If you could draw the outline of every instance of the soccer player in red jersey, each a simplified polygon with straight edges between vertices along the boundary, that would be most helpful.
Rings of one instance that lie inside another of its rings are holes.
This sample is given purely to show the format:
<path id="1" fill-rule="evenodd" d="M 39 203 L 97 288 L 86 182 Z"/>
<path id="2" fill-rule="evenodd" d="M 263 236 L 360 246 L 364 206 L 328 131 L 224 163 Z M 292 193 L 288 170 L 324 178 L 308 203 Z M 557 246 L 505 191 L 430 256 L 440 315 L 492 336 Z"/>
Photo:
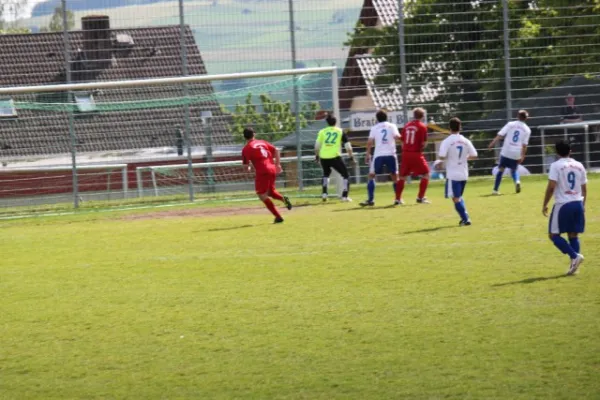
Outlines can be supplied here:
<path id="1" fill-rule="evenodd" d="M 288 210 L 292 210 L 292 205 L 290 201 L 287 197 L 280 194 L 275 188 L 276 175 L 282 172 L 280 161 L 280 153 L 272 144 L 266 141 L 256 139 L 254 130 L 251 128 L 244 128 L 243 135 L 247 142 L 242 151 L 242 158 L 245 169 L 249 172 L 252 171 L 249 164 L 252 163 L 256 172 L 255 181 L 255 187 L 257 195 L 267 208 L 275 217 L 274 223 L 281 223 L 284 221 L 277 209 L 269 197 L 284 202 Z M 275 157 L 275 163 L 272 161 Z"/>
<path id="2" fill-rule="evenodd" d="M 396 199 L 395 204 L 404 204 L 402 197 L 402 193 L 404 189 L 406 178 L 411 175 L 420 175 L 421 177 L 417 202 L 426 204 L 430 203 L 425 196 L 430 177 L 430 172 L 428 164 L 423 154 L 423 152 L 427 144 L 427 127 L 422 121 L 425 115 L 425 111 L 421 108 L 415 108 L 413 111 L 413 120 L 406 124 L 401 133 L 402 147 L 402 154 L 399 179 L 396 185 Z"/>

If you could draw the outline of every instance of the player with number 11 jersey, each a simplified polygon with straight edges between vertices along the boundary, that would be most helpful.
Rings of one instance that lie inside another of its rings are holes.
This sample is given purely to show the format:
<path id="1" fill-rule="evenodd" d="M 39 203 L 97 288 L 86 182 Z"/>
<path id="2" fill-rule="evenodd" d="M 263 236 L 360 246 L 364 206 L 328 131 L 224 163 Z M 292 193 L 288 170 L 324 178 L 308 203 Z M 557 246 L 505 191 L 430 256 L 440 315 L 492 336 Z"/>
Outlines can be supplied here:
<path id="1" fill-rule="evenodd" d="M 399 179 L 396 186 L 396 199 L 395 204 L 403 204 L 402 195 L 406 180 L 410 175 L 421 176 L 417 203 L 426 204 L 430 202 L 425 198 L 425 193 L 427 189 L 430 177 L 430 172 L 428 164 L 423 154 L 424 149 L 427 145 L 427 138 L 428 134 L 427 127 L 422 121 L 425 116 L 425 110 L 421 108 L 417 108 L 413 110 L 413 120 L 407 123 L 403 129 L 401 134 L 402 146 L 402 157 L 401 161 Z"/>

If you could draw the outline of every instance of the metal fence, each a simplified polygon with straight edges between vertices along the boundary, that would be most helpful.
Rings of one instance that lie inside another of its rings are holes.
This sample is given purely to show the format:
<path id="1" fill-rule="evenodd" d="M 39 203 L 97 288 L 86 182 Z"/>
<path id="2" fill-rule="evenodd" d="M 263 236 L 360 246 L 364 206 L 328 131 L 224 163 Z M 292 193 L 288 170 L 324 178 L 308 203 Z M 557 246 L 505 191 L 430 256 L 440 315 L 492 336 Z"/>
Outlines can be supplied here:
<path id="1" fill-rule="evenodd" d="M 600 168 L 600 10 L 595 1 L 533 0 L 450 1 L 358 0 L 265 0 L 91 1 L 52 0 L 35 6 L 32 17 L 19 19 L 18 2 L 1 1 L 5 19 L 0 25 L 0 87 L 8 87 L 79 82 L 157 78 L 187 75 L 235 73 L 336 65 L 340 79 L 335 95 L 327 77 L 254 80 L 244 79 L 215 81 L 208 85 L 182 85 L 149 89 L 93 91 L 88 93 L 31 93 L 27 96 L 0 95 L 0 204 L 12 206 L 64 201 L 66 195 L 76 193 L 75 200 L 118 198 L 140 195 L 133 166 L 128 172 L 128 188 L 115 186 L 115 170 L 92 169 L 86 174 L 74 174 L 70 183 L 44 173 L 30 175 L 8 174 L 14 166 L 36 168 L 101 165 L 138 165 L 140 157 L 162 149 L 173 162 L 185 163 L 239 160 L 239 124 L 256 124 L 263 137 L 280 144 L 286 154 L 299 160 L 285 179 L 290 190 L 307 189 L 319 181 L 319 167 L 303 158 L 311 155 L 316 132 L 324 127 L 317 110 L 332 110 L 339 100 L 341 126 L 347 131 L 360 155 L 375 111 L 384 107 L 400 125 L 409 117 L 412 107 L 424 107 L 432 131 L 443 132 L 450 117 L 457 115 L 480 150 L 485 148 L 493 135 L 521 109 L 528 109 L 533 132 L 526 167 L 534 173 L 544 172 L 554 139 L 565 137 L 573 142 L 578 155 L 591 169 Z M 186 197 L 190 189 L 204 193 L 207 175 L 189 168 L 183 177 L 163 170 L 163 193 Z M 496 162 L 497 153 L 483 153 L 483 157 L 472 166 L 475 174 L 488 175 Z M 212 116 L 209 137 L 203 113 L 210 111 Z M 356 168 L 357 182 L 366 172 L 366 166 Z M 435 160 L 435 143 L 427 149 L 431 161 Z M 201 159 L 191 155 L 193 149 L 205 149 Z M 153 186 L 150 175 L 142 175 L 144 186 Z M 215 148 L 216 155 L 206 153 L 206 143 Z M 164 164 L 149 157 L 148 166 Z M 234 176 L 237 172 L 225 168 L 223 174 Z M 247 185 L 235 186 L 235 191 L 248 189 Z M 106 181 L 112 189 L 106 195 Z"/>

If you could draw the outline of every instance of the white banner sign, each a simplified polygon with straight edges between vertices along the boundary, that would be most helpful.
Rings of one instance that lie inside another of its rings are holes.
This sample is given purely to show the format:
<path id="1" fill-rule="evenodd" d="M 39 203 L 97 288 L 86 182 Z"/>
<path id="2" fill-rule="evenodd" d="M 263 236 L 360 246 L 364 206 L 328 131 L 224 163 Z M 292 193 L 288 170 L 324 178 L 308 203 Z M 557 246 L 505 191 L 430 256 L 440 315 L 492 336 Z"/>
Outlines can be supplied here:
<path id="1" fill-rule="evenodd" d="M 371 130 L 369 129 L 378 123 L 375 116 L 376 112 L 373 112 L 366 112 L 354 113 L 350 115 L 349 122 L 350 122 L 349 127 L 350 131 L 358 131 Z M 391 112 L 388 112 L 388 121 L 396 125 L 400 128 L 404 126 L 404 120 L 402 111 L 395 111 Z M 427 121 L 427 115 L 422 121 Z"/>

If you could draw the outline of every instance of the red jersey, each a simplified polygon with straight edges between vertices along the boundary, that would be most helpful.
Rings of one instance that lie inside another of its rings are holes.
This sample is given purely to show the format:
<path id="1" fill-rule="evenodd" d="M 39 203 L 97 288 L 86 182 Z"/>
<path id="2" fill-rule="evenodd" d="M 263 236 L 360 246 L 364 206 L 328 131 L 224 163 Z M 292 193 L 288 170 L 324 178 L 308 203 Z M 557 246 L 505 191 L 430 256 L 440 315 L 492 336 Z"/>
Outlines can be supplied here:
<path id="1" fill-rule="evenodd" d="M 243 164 L 247 165 L 252 162 L 257 175 L 269 173 L 275 173 L 276 169 L 273 159 L 276 149 L 272 144 L 266 141 L 254 139 L 248 142 L 243 148 L 242 153 Z"/>
<path id="2" fill-rule="evenodd" d="M 423 150 L 423 145 L 427 140 L 427 133 L 428 135 L 427 127 L 424 123 L 418 120 L 413 120 L 406 124 L 402 131 L 401 135 L 401 139 L 403 144 L 402 149 L 403 152 L 417 152 L 421 153 Z"/>

